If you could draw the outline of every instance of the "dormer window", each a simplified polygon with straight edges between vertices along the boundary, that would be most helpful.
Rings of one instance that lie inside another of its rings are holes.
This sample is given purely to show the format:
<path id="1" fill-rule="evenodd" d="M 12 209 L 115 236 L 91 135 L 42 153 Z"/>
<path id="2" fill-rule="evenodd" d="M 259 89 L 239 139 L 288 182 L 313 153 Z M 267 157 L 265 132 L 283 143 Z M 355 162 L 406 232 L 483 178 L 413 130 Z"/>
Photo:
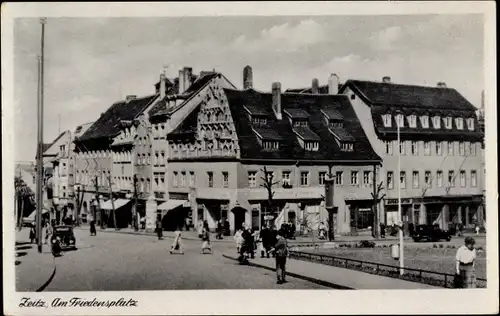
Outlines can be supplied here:
<path id="1" fill-rule="evenodd" d="M 341 151 L 347 152 L 351 152 L 354 151 L 354 144 L 349 142 L 342 142 L 341 145 Z"/>
<path id="2" fill-rule="evenodd" d="M 472 131 L 473 129 L 474 131 L 474 118 L 469 118 L 468 117 L 467 122 L 468 129 Z"/>
<path id="3" fill-rule="evenodd" d="M 391 114 L 386 114 L 382 115 L 382 116 L 384 127 L 391 127 L 392 125 L 392 121 Z"/>
<path id="4" fill-rule="evenodd" d="M 440 129 L 441 127 L 441 117 L 439 116 L 435 116 L 432 118 L 433 124 L 434 129 Z"/>
<path id="5" fill-rule="evenodd" d="M 397 116 L 396 114 L 395 120 L 396 118 L 396 123 L 398 127 L 404 127 L 404 116 L 402 114 L 398 114 Z"/>
<path id="6" fill-rule="evenodd" d="M 455 120 L 457 128 L 457 129 L 462 130 L 463 128 L 463 118 L 456 118 Z"/>
<path id="7" fill-rule="evenodd" d="M 262 142 L 263 146 L 263 149 L 268 150 L 278 150 L 279 148 L 279 142 L 277 141 L 264 141 Z"/>
<path id="8" fill-rule="evenodd" d="M 305 150 L 310 151 L 318 151 L 319 149 L 319 142 L 313 141 L 309 141 L 305 142 Z"/>
<path id="9" fill-rule="evenodd" d="M 443 120 L 445 120 L 445 128 L 448 129 L 452 129 L 452 119 L 451 117 L 447 117 Z"/>
<path id="10" fill-rule="evenodd" d="M 416 128 L 416 115 L 411 115 L 406 119 L 408 119 L 408 123 L 409 127 L 414 128 Z"/>
<path id="11" fill-rule="evenodd" d="M 308 126 L 308 122 L 305 120 L 294 120 L 293 123 L 293 127 L 306 127 Z"/>
<path id="12" fill-rule="evenodd" d="M 421 116 L 420 119 L 420 123 L 421 121 L 422 128 L 429 128 L 429 117 L 427 116 Z"/>
<path id="13" fill-rule="evenodd" d="M 251 120 L 254 125 L 263 125 L 267 124 L 267 119 L 265 118 L 260 117 L 256 116 L 253 116 Z"/>
<path id="14" fill-rule="evenodd" d="M 272 129 L 268 128 L 258 128 L 256 127 L 252 129 L 255 134 L 256 135 L 261 146 L 263 150 L 270 151 L 275 151 L 279 150 L 279 146 L 280 142 L 282 139 L 282 137 Z"/>

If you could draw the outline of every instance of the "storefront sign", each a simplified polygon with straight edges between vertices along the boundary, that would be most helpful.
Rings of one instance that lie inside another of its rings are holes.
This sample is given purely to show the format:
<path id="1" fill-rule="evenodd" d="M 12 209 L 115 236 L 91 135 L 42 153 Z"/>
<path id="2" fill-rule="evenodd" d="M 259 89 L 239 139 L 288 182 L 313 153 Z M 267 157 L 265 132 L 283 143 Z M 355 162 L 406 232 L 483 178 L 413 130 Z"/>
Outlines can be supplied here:
<path id="1" fill-rule="evenodd" d="M 176 200 L 188 200 L 189 198 L 189 194 L 187 193 L 169 193 L 169 199 Z"/>
<path id="2" fill-rule="evenodd" d="M 264 218 L 264 220 L 273 220 L 274 218 L 274 216 L 270 215 L 265 215 Z"/>
<path id="3" fill-rule="evenodd" d="M 397 205 L 398 203 L 398 199 L 386 199 L 385 204 L 388 205 Z M 401 198 L 401 204 L 412 204 L 412 199 L 403 198 L 402 200 Z"/>

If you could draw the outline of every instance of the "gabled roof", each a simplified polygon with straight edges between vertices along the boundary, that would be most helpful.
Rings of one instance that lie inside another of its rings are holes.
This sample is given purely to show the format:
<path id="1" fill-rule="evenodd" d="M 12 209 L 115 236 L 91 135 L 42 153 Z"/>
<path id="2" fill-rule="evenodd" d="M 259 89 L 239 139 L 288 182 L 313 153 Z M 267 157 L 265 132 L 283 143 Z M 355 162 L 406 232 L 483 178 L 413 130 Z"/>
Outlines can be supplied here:
<path id="1" fill-rule="evenodd" d="M 122 120 L 133 120 L 145 110 L 159 95 L 152 95 L 150 96 L 142 97 L 127 101 L 116 102 L 103 113 L 99 118 L 79 139 L 81 141 L 100 138 L 111 138 L 120 132 L 119 122 Z"/>
<path id="2" fill-rule="evenodd" d="M 473 111 L 477 110 L 474 106 L 459 93 L 455 89 L 443 87 L 435 87 L 389 83 L 355 80 L 348 80 L 341 89 L 341 93 L 348 87 L 361 97 L 370 106 L 380 105 L 427 109 L 456 110 L 463 111 Z"/>
<path id="3" fill-rule="evenodd" d="M 282 111 L 301 109 L 309 114 L 308 123 L 309 129 L 319 137 L 319 151 L 306 151 L 300 145 L 293 127 L 288 119 L 277 120 L 274 114 L 268 114 L 266 128 L 271 129 L 282 138 L 280 142 L 279 150 L 271 151 L 262 150 L 258 137 L 253 130 L 255 127 L 249 119 L 248 115 L 244 115 L 243 104 L 261 108 L 268 113 L 273 113 L 272 106 L 272 94 L 259 92 L 252 89 L 238 90 L 224 89 L 228 101 L 239 142 L 240 151 L 240 158 L 245 159 L 312 160 L 332 161 L 337 160 L 367 160 L 380 161 L 380 157 L 375 153 L 366 136 L 347 96 L 343 95 L 321 95 L 286 93 L 281 94 L 281 101 Z M 356 140 L 353 152 L 342 152 L 325 122 L 321 109 L 332 108 L 339 110 L 345 120 L 345 126 Z"/>

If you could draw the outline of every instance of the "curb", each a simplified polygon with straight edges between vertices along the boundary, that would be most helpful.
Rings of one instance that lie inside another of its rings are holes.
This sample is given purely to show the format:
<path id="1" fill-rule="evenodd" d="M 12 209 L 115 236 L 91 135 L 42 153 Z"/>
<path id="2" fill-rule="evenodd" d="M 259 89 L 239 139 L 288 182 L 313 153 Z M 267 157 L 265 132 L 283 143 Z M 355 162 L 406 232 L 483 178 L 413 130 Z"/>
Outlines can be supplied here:
<path id="1" fill-rule="evenodd" d="M 45 288 L 51 283 L 54 278 L 56 273 L 56 269 L 55 258 L 53 258 L 54 260 L 53 262 L 54 266 L 53 271 L 51 275 L 47 281 L 39 288 L 35 291 L 37 292 L 41 292 L 44 291 Z"/>
<path id="2" fill-rule="evenodd" d="M 286 275 L 300 279 L 304 280 L 320 285 L 328 287 L 335 289 L 348 290 L 354 290 L 354 288 L 352 288 L 336 284 L 326 281 L 310 277 L 304 275 L 298 274 L 292 272 L 286 271 Z M 261 268 L 272 271 L 275 271 L 275 269 L 259 264 L 249 261 L 248 264 L 250 266 Z M 223 257 L 236 261 L 239 261 L 235 258 L 225 254 L 222 254 Z"/>

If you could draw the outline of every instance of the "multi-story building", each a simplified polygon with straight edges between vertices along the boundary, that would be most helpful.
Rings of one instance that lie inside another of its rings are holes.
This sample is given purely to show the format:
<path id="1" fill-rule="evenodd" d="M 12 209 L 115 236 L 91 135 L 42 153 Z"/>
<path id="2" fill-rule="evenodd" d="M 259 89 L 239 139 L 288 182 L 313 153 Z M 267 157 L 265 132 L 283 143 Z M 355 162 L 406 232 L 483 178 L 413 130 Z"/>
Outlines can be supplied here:
<path id="1" fill-rule="evenodd" d="M 314 94 L 282 93 L 280 83 L 273 84 L 271 93 L 257 91 L 252 88 L 252 69 L 247 66 L 243 72 L 244 90 L 236 90 L 214 85 L 209 88 L 202 100 L 180 124 L 168 133 L 168 193 L 171 199 L 176 198 L 187 200 L 192 207 L 194 224 L 206 220 L 212 229 L 218 220 L 227 218 L 233 231 L 245 223 L 256 229 L 269 222 L 278 226 L 285 221 L 295 221 L 300 224 L 306 217 L 312 229 L 328 217 L 324 204 L 325 178 L 332 174 L 335 178 L 334 204 L 338 207 L 336 226 L 337 233 L 349 233 L 352 220 L 365 221 L 367 226 L 371 224 L 373 200 L 371 196 L 381 160 L 372 148 L 347 96 Z M 267 182 L 273 183 L 272 208 L 268 204 L 268 191 L 262 186 Z M 336 94 L 339 84 L 333 79 L 329 83 L 329 91 Z M 360 213 L 366 216 L 353 216 Z"/>
<path id="2" fill-rule="evenodd" d="M 438 224 L 443 228 L 447 229 L 450 223 L 461 222 L 467 226 L 483 222 L 484 216 L 482 195 L 485 183 L 482 169 L 484 157 L 482 144 L 484 137 L 479 125 L 475 107 L 454 89 L 446 87 L 445 83 L 438 83 L 437 87 L 396 84 L 391 82 L 389 77 L 384 77 L 382 82 L 348 80 L 340 90 L 350 101 L 373 148 L 383 159 L 382 173 L 386 195 L 384 202 L 386 224 L 396 223 L 398 216 L 398 188 L 401 188 L 403 219 L 405 223 L 424 224 Z M 400 174 L 398 175 L 398 156 L 400 156 Z M 398 126 L 401 141 L 398 149 Z"/>
<path id="3" fill-rule="evenodd" d="M 151 110 L 148 117 L 150 130 L 144 128 L 138 138 L 139 144 L 136 159 L 136 163 L 141 185 L 145 179 L 144 184 L 148 191 L 149 195 L 147 210 L 147 220 L 150 221 L 155 218 L 158 213 L 163 219 L 163 224 L 165 229 L 175 229 L 175 227 L 184 223 L 186 217 L 191 218 L 189 203 L 184 202 L 189 199 L 188 192 L 168 192 L 168 180 L 172 175 L 168 166 L 168 159 L 171 154 L 167 138 L 167 134 L 176 128 L 201 104 L 208 103 L 213 96 L 213 91 L 223 88 L 235 88 L 224 75 L 213 71 L 201 71 L 199 75 L 193 75 L 192 68 L 185 67 L 179 71 L 179 76 L 174 79 L 168 79 L 164 74 L 160 78 L 160 82 L 156 83 L 156 88 L 160 95 L 160 100 Z M 156 201 L 157 205 L 152 201 Z"/>

